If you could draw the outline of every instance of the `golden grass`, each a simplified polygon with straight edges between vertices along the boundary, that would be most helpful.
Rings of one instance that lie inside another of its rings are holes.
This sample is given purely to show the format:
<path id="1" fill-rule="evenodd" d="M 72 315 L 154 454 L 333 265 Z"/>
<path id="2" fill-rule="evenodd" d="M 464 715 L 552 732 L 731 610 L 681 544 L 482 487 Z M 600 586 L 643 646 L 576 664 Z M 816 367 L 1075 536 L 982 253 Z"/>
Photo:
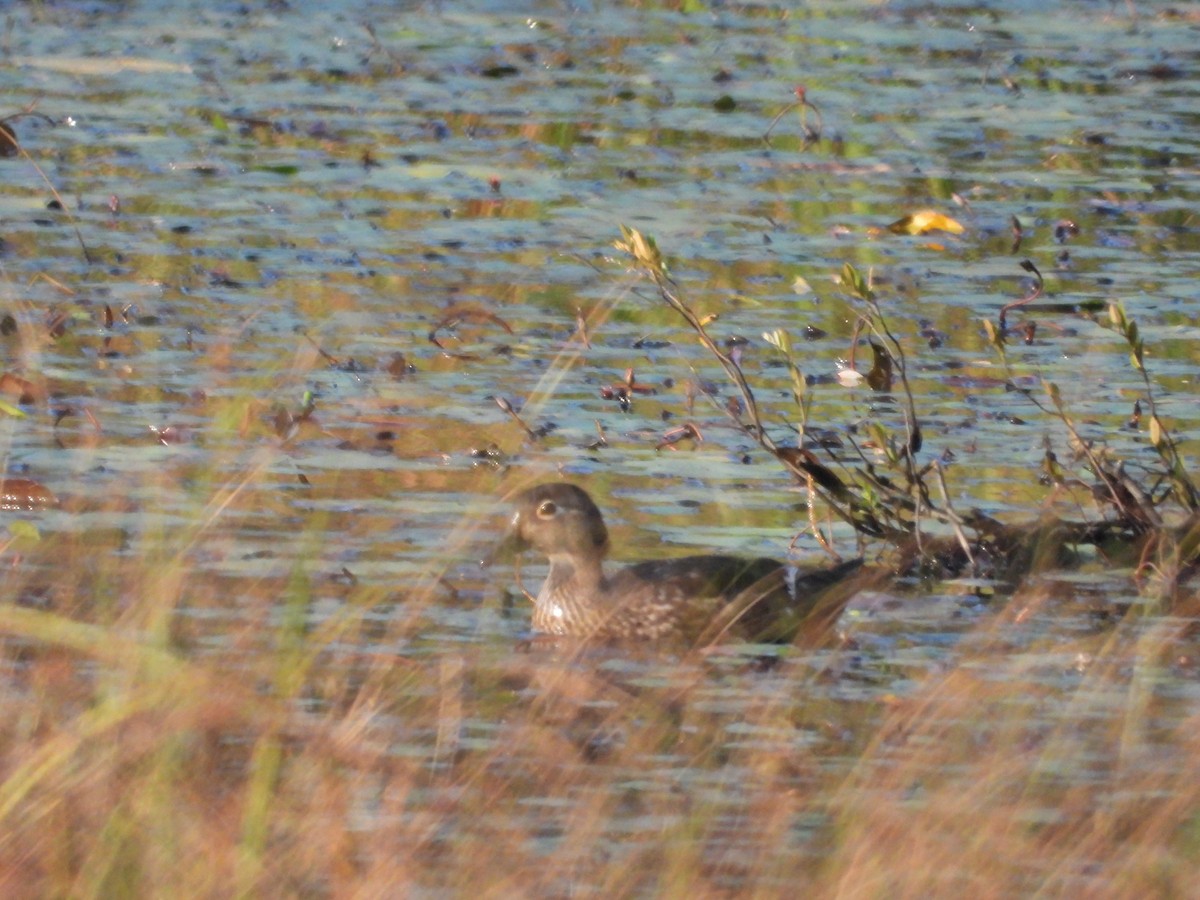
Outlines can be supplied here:
<path id="1" fill-rule="evenodd" d="M 1056 623 L 1059 599 L 1031 586 L 962 632 L 955 653 L 914 683 L 862 682 L 856 650 L 798 651 L 766 673 L 730 653 L 665 661 L 649 648 L 574 654 L 555 647 L 516 648 L 501 635 L 455 644 L 421 643 L 436 590 L 414 591 L 387 625 L 369 625 L 362 616 L 387 598 L 373 587 L 350 587 L 342 612 L 314 624 L 310 617 L 313 588 L 300 564 L 288 579 L 262 579 L 238 604 L 272 613 L 252 616 L 218 648 L 196 649 L 194 626 L 173 621 L 205 577 L 188 569 L 187 554 L 158 553 L 156 565 L 63 541 L 74 556 L 63 566 L 62 545 L 35 551 L 6 573 L 0 620 L 6 688 L 0 700 L 0 892 L 5 896 L 398 896 L 413 888 L 484 897 L 581 895 L 926 897 L 931 896 L 1166 896 L 1191 891 L 1200 832 L 1200 707 L 1195 700 L 1196 637 L 1188 621 L 1131 614 L 1114 624 L 1074 631 Z M 66 572 L 69 589 L 45 602 L 45 578 Z"/>
<path id="2" fill-rule="evenodd" d="M 373 533 L 370 511 L 338 519 L 324 501 L 341 498 L 338 472 L 328 471 L 305 495 L 313 510 L 263 566 L 223 571 L 220 562 L 240 559 L 244 534 L 261 547 L 301 515 L 272 482 L 280 459 L 271 448 L 242 457 L 234 447 L 229 463 L 161 475 L 163 495 L 199 494 L 199 509 L 186 526 L 147 514 L 140 529 L 69 531 L 9 549 L 0 583 L 0 896 L 386 897 L 416 891 L 479 896 L 840 896 L 1183 895 L 1191 890 L 1200 833 L 1200 705 L 1196 701 L 1197 637 L 1185 620 L 1138 615 L 1089 630 L 1034 583 L 972 624 L 946 622 L 957 643 L 916 676 L 880 652 L 797 648 L 768 672 L 728 651 L 677 658 L 651 648 L 517 647 L 510 634 L 483 632 L 445 640 L 437 615 L 448 598 L 438 579 L 452 561 L 465 558 L 479 521 L 472 510 L 446 539 L 444 554 L 398 593 L 370 580 L 330 582 L 337 535 Z M 131 514 L 137 503 L 111 499 L 113 517 Z M 373 472 L 350 495 L 375 497 Z"/>

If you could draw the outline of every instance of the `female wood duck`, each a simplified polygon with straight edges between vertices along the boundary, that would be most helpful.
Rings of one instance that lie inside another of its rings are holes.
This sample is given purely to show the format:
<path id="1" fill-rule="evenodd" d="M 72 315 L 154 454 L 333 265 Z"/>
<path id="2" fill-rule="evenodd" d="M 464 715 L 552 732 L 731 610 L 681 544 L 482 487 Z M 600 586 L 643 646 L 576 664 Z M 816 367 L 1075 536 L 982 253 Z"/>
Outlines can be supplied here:
<path id="1" fill-rule="evenodd" d="M 557 483 L 534 486 L 515 497 L 515 512 L 501 549 L 519 552 L 533 548 L 549 558 L 550 571 L 535 600 L 533 629 L 553 634 L 618 639 L 680 638 L 705 644 L 731 631 L 740 638 L 764 641 L 790 640 L 801 630 L 830 628 L 854 590 L 830 590 L 863 564 L 859 558 L 825 570 L 802 572 L 766 558 L 748 559 L 722 555 L 702 555 L 633 564 L 611 575 L 604 574 L 603 561 L 609 550 L 608 534 L 600 511 L 586 492 L 573 484 Z"/>

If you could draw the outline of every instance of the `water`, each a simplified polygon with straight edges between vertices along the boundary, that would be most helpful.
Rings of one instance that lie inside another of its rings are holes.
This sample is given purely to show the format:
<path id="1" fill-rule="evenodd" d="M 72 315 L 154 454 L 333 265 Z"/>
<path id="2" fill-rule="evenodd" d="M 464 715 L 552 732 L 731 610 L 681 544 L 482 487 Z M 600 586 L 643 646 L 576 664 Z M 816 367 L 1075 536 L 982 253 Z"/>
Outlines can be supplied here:
<path id="1" fill-rule="evenodd" d="M 287 619 L 287 585 L 306 581 L 306 628 L 330 643 L 329 677 L 355 669 L 362 652 L 441 681 L 440 698 L 458 694 L 445 660 L 457 660 L 469 683 L 455 738 L 393 722 L 393 752 L 447 765 L 491 760 L 539 694 L 537 677 L 511 695 L 505 673 L 530 610 L 499 599 L 510 573 L 476 567 L 504 514 L 494 498 L 514 484 L 566 475 L 588 486 L 608 511 L 615 545 L 626 558 L 713 548 L 783 557 L 808 518 L 804 494 L 720 410 L 733 391 L 687 330 L 611 247 L 623 223 L 655 236 L 688 303 L 716 319 L 713 336 L 749 338 L 743 364 L 781 441 L 795 417 L 786 376 L 760 334 L 787 328 L 813 387 L 812 425 L 838 432 L 870 419 L 900 427 L 895 400 L 836 384 L 858 310 L 834 278 L 846 261 L 873 276 L 883 312 L 906 349 L 928 460 L 945 454 L 952 501 L 1016 522 L 1036 518 L 1050 493 L 1036 481 L 1046 439 L 1066 458 L 1066 429 L 1012 390 L 981 323 L 1029 288 L 1020 259 L 1036 263 L 1055 311 L 1015 310 L 1009 321 L 1039 323 L 1035 343 L 1009 345 L 1011 373 L 1040 395 L 1039 378 L 1056 382 L 1073 417 L 1141 471 L 1157 462 L 1144 430 L 1123 427 L 1146 390 L 1103 310 L 1120 300 L 1143 333 L 1157 402 L 1189 461 L 1196 451 L 1197 137 L 1196 19 L 1185 6 L 1076 2 L 894 3 L 567 5 L 416 4 L 54 3 L 9 9 L 1 77 L 12 127 L 29 158 L 0 159 L 3 299 L 19 328 L 0 338 L 6 369 L 32 382 L 37 399 L 1 421 L 8 475 L 36 480 L 64 500 L 61 509 L 25 514 L 51 549 L 23 548 L 57 611 L 119 616 L 147 559 L 185 566 L 173 636 L 187 652 L 256 666 Z M 679 740 L 718 756 L 766 746 L 811 752 L 796 783 L 820 794 L 851 768 L 891 704 L 970 659 L 1022 691 L 1013 667 L 999 664 L 990 621 L 1011 614 L 1010 652 L 1054 674 L 1045 690 L 1066 697 L 1137 590 L 1126 567 L 1098 563 L 1029 587 L 1034 613 L 954 583 L 859 599 L 844 621 L 853 649 L 791 659 L 767 676 L 740 663 L 679 672 L 680 660 L 608 660 L 618 690 L 683 691 L 705 727 Z M 687 820 L 672 798 L 680 784 L 735 820 L 753 774 L 631 743 L 632 717 L 604 712 L 607 738 L 572 723 L 566 744 L 620 755 L 609 785 L 629 782 L 627 806 L 594 808 L 612 859 L 637 858 L 641 841 Z M 509 821 L 555 823 L 531 852 L 554 855 L 585 831 L 531 786 Z M 745 834 L 747 859 L 779 839 L 802 860 L 822 855 L 810 837 L 830 819 Z M 891 235 L 887 224 L 928 207 L 961 221 L 964 234 Z M 762 137 L 801 84 L 824 124 L 820 142 L 809 142 L 796 109 Z M 646 388 L 627 411 L 601 394 L 630 370 Z M 657 450 L 666 431 L 690 421 L 705 440 Z M 818 705 L 774 719 L 798 679 Z M 1077 497 L 1054 497 L 1062 514 L 1097 515 Z M 499 395 L 542 437 L 532 440 L 494 401 Z M 810 534 L 791 551 L 806 562 L 822 559 Z M 1169 703 L 1180 720 L 1196 713 L 1187 691 Z M 710 884 L 735 890 L 745 875 L 729 871 Z M 341 633 L 347 610 L 361 610 L 362 624 Z M 1147 690 L 1176 695 L 1171 673 Z M 833 528 L 843 553 L 855 552 L 851 535 Z M 338 708 L 313 687 L 313 710 Z M 51 585 L 64 551 L 72 574 Z M 512 764 L 541 765 L 541 750 Z"/>

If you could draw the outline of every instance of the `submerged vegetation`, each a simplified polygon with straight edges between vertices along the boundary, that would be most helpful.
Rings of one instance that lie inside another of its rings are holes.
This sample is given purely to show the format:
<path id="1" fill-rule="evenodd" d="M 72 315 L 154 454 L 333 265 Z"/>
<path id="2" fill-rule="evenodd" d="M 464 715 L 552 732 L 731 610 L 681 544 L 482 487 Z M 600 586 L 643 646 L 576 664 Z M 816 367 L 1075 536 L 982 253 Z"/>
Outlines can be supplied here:
<path id="1" fill-rule="evenodd" d="M 0 76 L 40 81 L 51 97 L 0 120 L 0 166 L 26 180 L 0 199 L 15 224 L 0 237 L 0 420 L 8 440 L 0 585 L 0 892 L 4 897 L 249 896 L 1185 896 L 1194 893 L 1200 830 L 1196 486 L 1190 309 L 1175 337 L 1115 288 L 1081 298 L 1048 288 L 1017 213 L 1052 233 L 1061 275 L 1082 189 L 1105 180 L 1095 220 L 1137 219 L 1106 237 L 1154 265 L 1193 242 L 1194 136 L 1170 122 L 1197 94 L 1169 52 L 1192 53 L 1194 15 L 1077 3 L 1074 13 L 1121 19 L 1101 33 L 1122 48 L 1119 71 L 1084 51 L 1062 63 L 1050 50 L 1088 42 L 1050 17 L 877 3 L 723 7 L 702 22 L 695 3 L 599 8 L 583 24 L 453 12 L 377 23 L 279 7 L 197 10 L 196 42 L 145 23 L 132 2 L 102 11 L 127 27 L 107 36 L 60 24 L 68 3 L 14 11 L 8 41 L 44 19 L 70 48 L 82 34 L 105 50 L 74 58 L 35 45 L 1 61 Z M 480 573 L 502 496 L 564 470 L 609 500 L 630 547 L 629 495 L 680 471 L 654 493 L 655 553 L 704 522 L 699 541 L 794 543 L 798 554 L 863 555 L 886 576 L 850 604 L 840 645 L 595 646 L 528 640 L 529 608 L 499 567 Z M 1021 355 L 1062 320 L 1104 330 L 1094 368 Z M 939 268 L 981 301 L 922 322 L 920 280 Z M 1004 398 L 1004 410 L 953 422 L 927 388 L 950 380 L 972 403 Z M 1113 359 L 1119 345 L 1123 389 L 1096 411 L 1087 374 Z M 737 195 L 713 175 L 745 164 L 755 189 L 727 219 L 705 215 Z M 172 60 L 102 55 L 148 32 Z M 956 194 L 947 171 L 976 161 L 982 196 Z M 152 76 L 151 104 L 129 101 L 127 72 Z M 1158 208 L 1107 186 L 1148 178 Z M 42 114 L 77 97 L 92 126 Z M 1167 342 L 1184 358 L 1168 392 L 1161 369 Z M 977 287 L 1027 278 L 1008 303 Z M 1005 452 L 1020 481 L 988 484 Z M 848 362 L 836 376 L 815 370 L 843 349 Z M 796 287 L 773 307 L 759 298 L 783 282 Z M 929 364 L 938 347 L 958 341 L 962 356 Z M 621 260 L 601 259 L 619 220 Z M 834 285 L 808 307 L 807 278 Z M 802 58 L 808 87 L 788 86 Z M 969 264 L 999 272 L 971 282 Z"/>

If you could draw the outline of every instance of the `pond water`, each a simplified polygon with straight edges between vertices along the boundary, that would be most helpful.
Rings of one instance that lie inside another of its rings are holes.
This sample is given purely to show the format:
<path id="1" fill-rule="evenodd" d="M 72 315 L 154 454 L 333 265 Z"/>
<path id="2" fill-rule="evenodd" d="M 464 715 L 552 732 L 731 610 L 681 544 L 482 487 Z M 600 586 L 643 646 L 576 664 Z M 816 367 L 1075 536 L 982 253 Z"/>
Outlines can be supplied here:
<path id="1" fill-rule="evenodd" d="M 820 562 L 803 493 L 723 412 L 733 389 L 690 332 L 612 246 L 623 223 L 655 237 L 685 298 L 719 339 L 746 338 L 742 364 L 781 442 L 796 418 L 785 371 L 762 333 L 787 329 L 810 387 L 809 426 L 843 435 L 871 421 L 903 426 L 897 398 L 838 383 L 861 309 L 836 278 L 846 262 L 871 275 L 886 321 L 904 347 L 924 441 L 922 462 L 943 458 L 952 502 L 1011 521 L 1100 514 L 1084 497 L 1054 494 L 1037 479 L 1047 444 L 1069 458 L 1067 429 L 1005 383 L 1054 382 L 1085 437 L 1104 441 L 1141 476 L 1158 465 L 1146 423 L 1127 425 L 1147 388 L 1107 315 L 1118 300 L 1141 330 L 1157 408 L 1194 466 L 1200 282 L 1200 17 L 1185 3 L 904 2 L 537 4 L 439 3 L 23 3 L 7 10 L 0 77 L 20 152 L 0 158 L 0 349 L 18 387 L 0 385 L 6 473 L 54 492 L 56 508 L 9 513 L 5 601 L 98 626 L 244 684 L 255 698 L 281 697 L 300 722 L 162 714 L 161 734 L 210 734 L 212 781 L 235 798 L 252 794 L 267 738 L 285 748 L 258 856 L 247 811 L 223 794 L 172 846 L 210 849 L 213 867 L 181 876 L 200 893 L 239 877 L 281 893 L 448 891 L 551 895 L 818 890 L 882 896 L 888 883 L 928 896 L 990 883 L 1008 891 L 1180 888 L 1198 831 L 1167 793 L 1198 799 L 1163 773 L 1195 771 L 1196 645 L 1191 619 L 1155 607 L 1126 563 L 1096 559 L 1017 587 L 952 583 L 869 593 L 851 604 L 841 647 L 789 653 L 767 670 L 743 647 L 697 659 L 633 649 L 576 655 L 522 647 L 530 608 L 511 591 L 511 568 L 480 569 L 515 487 L 565 476 L 587 486 L 608 513 L 617 556 L 628 559 L 713 549 Z M 72 646 L 82 694 L 49 712 L 40 668 L 46 633 L 13 623 L 10 711 L 70 732 L 130 663 Z M 120 877 L 151 893 L 172 854 L 125 856 L 60 822 L 85 861 L 0 873 L 31 890 Z M 6 736 L 1 816 L 74 789 L 68 779 L 19 780 L 51 738 L 26 724 Z M 1045 277 L 1043 298 L 1008 315 L 1037 333 L 999 359 L 982 324 L 1030 289 L 1025 258 Z M 145 837 L 155 818 L 79 800 L 96 828 Z M 891 234 L 887 225 L 924 208 L 953 217 L 963 233 Z M 642 387 L 627 409 L 604 394 L 630 371 Z M 688 421 L 704 438 L 661 449 L 665 433 Z M 839 550 L 857 552 L 848 529 L 830 526 Z M 522 576 L 531 587 L 545 569 L 531 559 Z M 534 439 L 496 401 L 509 401 Z"/>

